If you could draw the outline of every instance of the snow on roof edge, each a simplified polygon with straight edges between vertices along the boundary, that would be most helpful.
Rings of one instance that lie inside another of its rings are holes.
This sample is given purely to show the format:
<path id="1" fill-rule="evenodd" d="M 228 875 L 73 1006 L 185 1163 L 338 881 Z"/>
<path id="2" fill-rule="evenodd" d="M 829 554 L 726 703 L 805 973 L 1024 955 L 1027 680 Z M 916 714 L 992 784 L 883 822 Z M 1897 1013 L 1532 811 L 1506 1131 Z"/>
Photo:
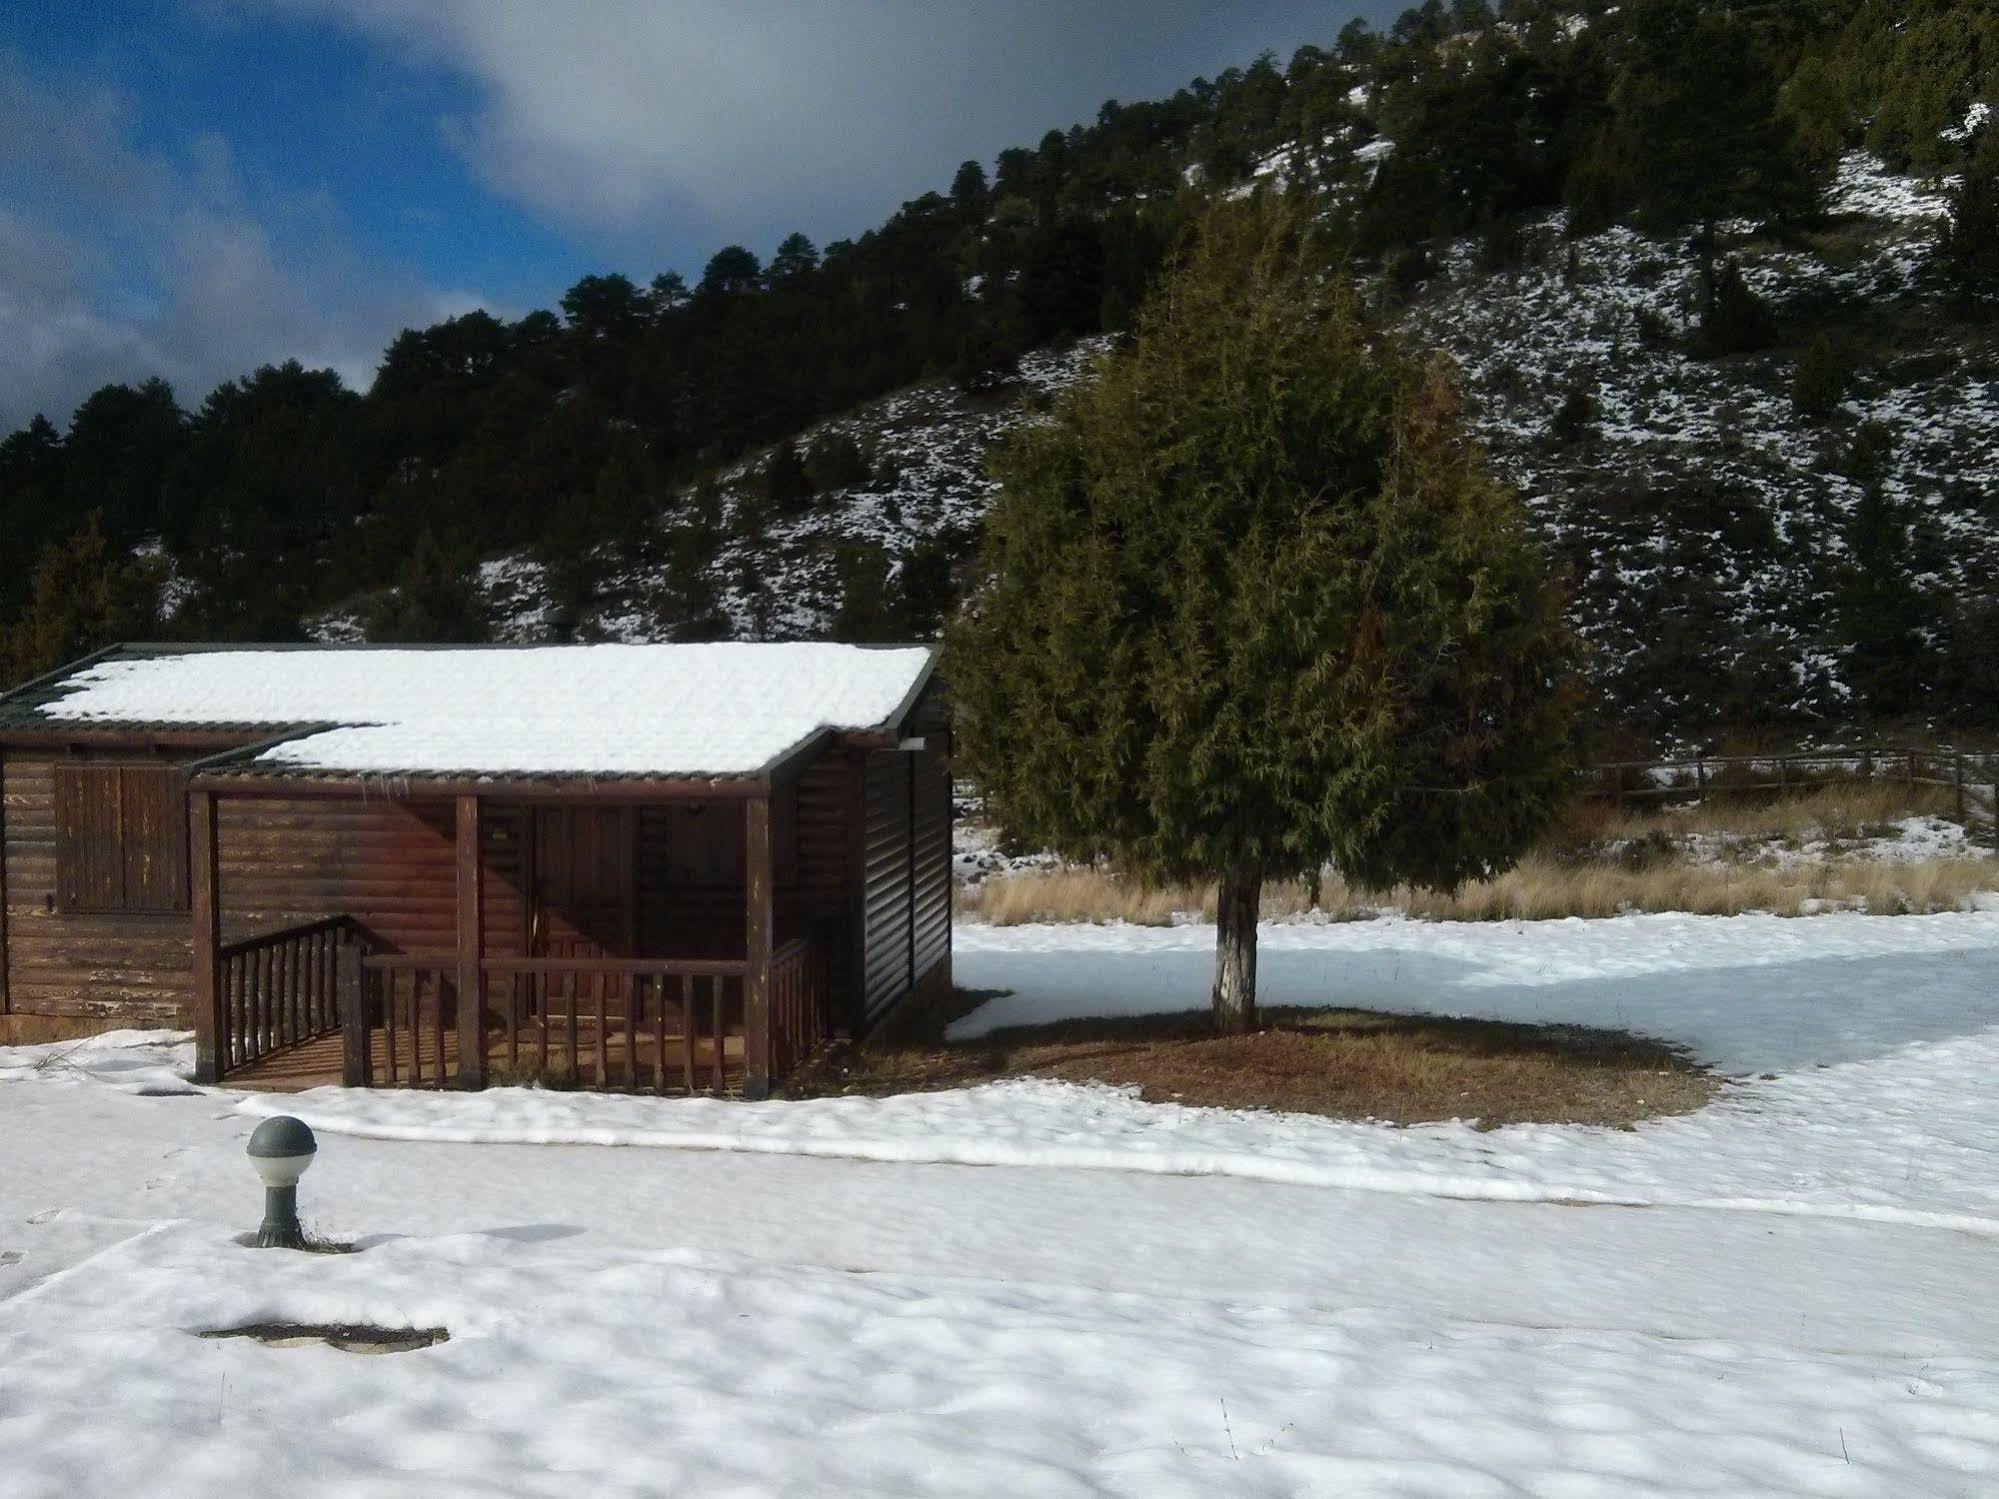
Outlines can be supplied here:
<path id="1" fill-rule="evenodd" d="M 113 647 L 5 693 L 4 721 L 11 725 L 118 728 L 269 727 L 292 735 L 216 757 L 224 773 L 320 773 L 395 776 L 557 776 L 746 778 L 767 774 L 824 732 L 892 728 L 906 716 L 935 675 L 938 646 L 724 642 L 708 644 L 477 646 Z"/>

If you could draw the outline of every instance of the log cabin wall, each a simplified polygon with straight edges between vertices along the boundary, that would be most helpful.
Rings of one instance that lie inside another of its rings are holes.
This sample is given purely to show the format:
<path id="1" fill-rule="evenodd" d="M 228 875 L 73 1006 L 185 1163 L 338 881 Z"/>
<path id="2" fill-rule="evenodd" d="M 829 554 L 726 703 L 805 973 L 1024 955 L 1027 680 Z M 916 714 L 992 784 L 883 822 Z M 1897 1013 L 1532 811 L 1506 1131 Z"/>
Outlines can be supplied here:
<path id="1" fill-rule="evenodd" d="M 866 1029 L 949 956 L 949 780 L 937 755 L 831 749 L 776 794 L 774 812 L 778 842 L 777 940 L 810 934 L 823 948 L 833 1013 L 854 1030 Z M 448 800 L 404 802 L 362 797 L 253 797 L 224 791 L 217 796 L 221 915 L 225 942 L 331 915 L 354 915 L 391 946 L 407 952 L 447 953 L 455 949 L 454 807 Z M 137 749 L 53 755 L 13 750 L 0 757 L 0 876 L 4 876 L 5 987 L 0 1013 L 112 1024 L 188 1026 L 192 965 L 189 912 L 99 913 L 60 910 L 57 889 L 55 763 L 146 760 Z M 740 801 L 708 803 L 709 825 L 719 829 L 725 875 L 685 880 L 671 839 L 677 812 L 662 806 L 639 810 L 638 936 L 646 954 L 743 945 Z M 525 952 L 527 807 L 494 799 L 482 808 L 485 951 L 497 957 Z"/>
<path id="2" fill-rule="evenodd" d="M 950 868 L 951 787 L 943 756 L 931 751 L 913 752 L 881 750 L 865 756 L 861 874 L 864 940 L 860 953 L 864 977 L 861 1024 L 864 1029 L 877 1023 L 914 989 L 949 985 L 951 895 Z"/>
<path id="3" fill-rule="evenodd" d="M 638 930 L 641 955 L 741 955 L 745 940 L 744 804 L 735 800 L 641 807 L 638 822 Z M 776 942 L 810 935 L 825 945 L 836 1005 L 844 1000 L 853 791 L 859 767 L 853 755 L 837 751 L 823 754 L 773 796 Z"/>
<path id="4" fill-rule="evenodd" d="M 4 817 L 4 862 L 7 1012 L 11 1016 L 35 1016 L 143 1026 L 185 1024 L 191 972 L 190 920 L 186 912 L 77 914 L 59 910 L 56 844 L 56 767 L 59 758 L 68 763 L 145 758 L 142 751 L 129 756 L 31 754 L 10 749 L 0 760 L 0 817 Z"/>
<path id="5" fill-rule="evenodd" d="M 225 942 L 329 915 L 354 914 L 387 942 L 406 951 L 449 952 L 455 948 L 454 810 L 450 802 L 410 803 L 327 797 L 272 799 L 222 795 L 217 800 L 222 925 Z M 142 755 L 108 752 L 56 757 L 11 751 L 0 759 L 0 809 L 4 814 L 6 1012 L 11 1014 L 142 1025 L 188 1025 L 192 975 L 190 915 L 185 911 L 133 913 L 64 911 L 57 897 L 56 763 L 137 760 Z M 487 873 L 484 912 L 488 952 L 520 953 L 524 924 L 519 875 L 520 813 L 497 805 L 482 819 Z"/>
<path id="6" fill-rule="evenodd" d="M 324 917 L 351 914 L 394 951 L 444 954 L 456 951 L 455 807 L 451 801 L 392 801 L 355 797 L 252 798 L 221 793 L 217 796 L 221 917 L 225 942 Z M 522 813 L 518 807 L 487 803 L 480 818 L 485 878 L 482 927 L 487 954 L 516 956 L 523 951 L 525 920 L 520 867 Z"/>

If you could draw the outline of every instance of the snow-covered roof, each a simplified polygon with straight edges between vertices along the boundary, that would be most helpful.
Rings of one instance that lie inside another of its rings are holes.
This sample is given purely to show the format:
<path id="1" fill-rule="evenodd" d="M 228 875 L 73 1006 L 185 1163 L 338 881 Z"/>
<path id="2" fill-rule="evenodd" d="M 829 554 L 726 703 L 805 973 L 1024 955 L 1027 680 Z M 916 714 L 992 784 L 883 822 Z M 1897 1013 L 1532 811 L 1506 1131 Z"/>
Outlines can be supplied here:
<path id="1" fill-rule="evenodd" d="M 296 734 L 244 756 L 233 769 L 377 774 L 745 776 L 762 772 L 823 731 L 893 728 L 928 679 L 936 653 L 929 647 L 867 647 L 819 643 L 615 644 L 494 648 L 265 648 L 119 651 L 32 686 L 32 704 L 10 704 L 13 724 L 297 729 Z"/>

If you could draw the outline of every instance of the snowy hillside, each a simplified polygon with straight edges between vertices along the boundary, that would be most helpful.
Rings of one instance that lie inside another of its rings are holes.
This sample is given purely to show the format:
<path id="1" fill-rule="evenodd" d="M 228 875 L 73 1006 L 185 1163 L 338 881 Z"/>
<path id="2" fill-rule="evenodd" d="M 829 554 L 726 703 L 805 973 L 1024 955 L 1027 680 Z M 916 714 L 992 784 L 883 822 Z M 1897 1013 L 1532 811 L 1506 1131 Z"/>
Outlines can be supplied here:
<path id="1" fill-rule="evenodd" d="M 1990 598 L 1999 544 L 1999 350 L 1991 334 L 1955 320 L 1927 271 L 1945 185 L 1890 175 L 1861 152 L 1844 162 L 1822 227 L 1781 241 L 1744 222 L 1725 226 L 1723 250 L 1778 318 L 1778 343 L 1764 352 L 1711 358 L 1696 349 L 1697 269 L 1686 243 L 1618 227 L 1571 240 L 1556 212 L 1513 235 L 1502 259 L 1477 238 L 1452 241 L 1397 281 L 1403 330 L 1458 364 L 1473 426 L 1502 474 L 1520 489 L 1573 577 L 1575 622 L 1592 647 L 1591 669 L 1611 704 L 1663 724 L 1752 704 L 1812 720 L 1837 719 L 1852 696 L 1835 596 L 1853 558 L 1846 537 L 1868 471 L 1907 522 L 1906 556 L 1893 559 L 1942 631 L 1967 599 Z M 729 633 L 744 638 L 822 636 L 854 591 L 894 592 L 911 564 L 963 565 L 994 487 L 984 468 L 989 447 L 1040 402 L 1081 375 L 1106 338 L 1033 353 L 1012 386 L 971 394 L 942 378 L 917 385 L 800 434 L 801 448 L 836 434 L 865 451 L 870 474 L 776 515 L 758 497 L 766 452 L 720 475 L 702 581 Z M 640 640 L 670 633 L 682 602 L 654 559 L 603 552 L 602 604 L 585 633 Z M 480 581 L 504 638 L 539 639 L 548 626 L 537 565 L 521 557 L 487 563 Z M 1805 343 L 1822 335 L 1839 351 L 1846 394 L 1825 416 L 1802 414 L 1792 394 Z M 867 553 L 877 565 L 853 572 L 853 557 Z"/>
<path id="2" fill-rule="evenodd" d="M 1692 356 L 1698 273 L 1686 249 L 1620 228 L 1569 242 L 1556 214 L 1523 235 L 1521 266 L 1485 272 L 1475 242 L 1453 244 L 1408 316 L 1411 333 L 1448 351 L 1461 369 L 1475 427 L 1501 473 L 1520 489 L 1575 573 L 1577 623 L 1595 650 L 1594 669 L 1613 701 L 1673 718 L 1711 678 L 1738 678 L 1737 691 L 1807 717 L 1836 717 L 1850 692 L 1829 611 L 1848 552 L 1841 534 L 1864 490 L 1848 454 L 1866 422 L 1886 440 L 1879 483 L 1913 521 L 1910 574 L 1939 619 L 1980 584 L 1989 597 L 1999 544 L 1999 349 L 1953 318 L 1925 271 L 1943 199 L 1933 187 L 1889 175 L 1858 153 L 1843 164 L 1827 228 L 1787 244 L 1732 225 L 1732 251 L 1754 291 L 1774 308 L 1781 328 L 1820 328 L 1854 354 L 1851 385 L 1837 411 L 1820 421 L 1799 413 L 1791 392 L 1801 352 L 1789 340 L 1768 352 L 1710 360 Z M 1587 414 L 1566 434 L 1557 418 L 1574 391 L 1585 397 Z M 1702 647 L 1698 660 L 1666 659 L 1681 629 Z"/>

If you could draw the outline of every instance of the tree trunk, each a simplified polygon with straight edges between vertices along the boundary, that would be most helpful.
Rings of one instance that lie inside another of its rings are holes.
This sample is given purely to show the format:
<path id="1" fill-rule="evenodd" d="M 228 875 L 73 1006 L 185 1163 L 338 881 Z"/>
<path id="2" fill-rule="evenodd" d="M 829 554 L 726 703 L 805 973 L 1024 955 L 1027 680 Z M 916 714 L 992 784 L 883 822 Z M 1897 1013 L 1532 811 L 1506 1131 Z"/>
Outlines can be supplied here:
<path id="1" fill-rule="evenodd" d="M 1211 1001 L 1217 1033 L 1244 1034 L 1258 1030 L 1256 998 L 1256 930 L 1263 874 L 1257 867 L 1236 867 L 1223 872 L 1218 889 L 1216 969 Z"/>

